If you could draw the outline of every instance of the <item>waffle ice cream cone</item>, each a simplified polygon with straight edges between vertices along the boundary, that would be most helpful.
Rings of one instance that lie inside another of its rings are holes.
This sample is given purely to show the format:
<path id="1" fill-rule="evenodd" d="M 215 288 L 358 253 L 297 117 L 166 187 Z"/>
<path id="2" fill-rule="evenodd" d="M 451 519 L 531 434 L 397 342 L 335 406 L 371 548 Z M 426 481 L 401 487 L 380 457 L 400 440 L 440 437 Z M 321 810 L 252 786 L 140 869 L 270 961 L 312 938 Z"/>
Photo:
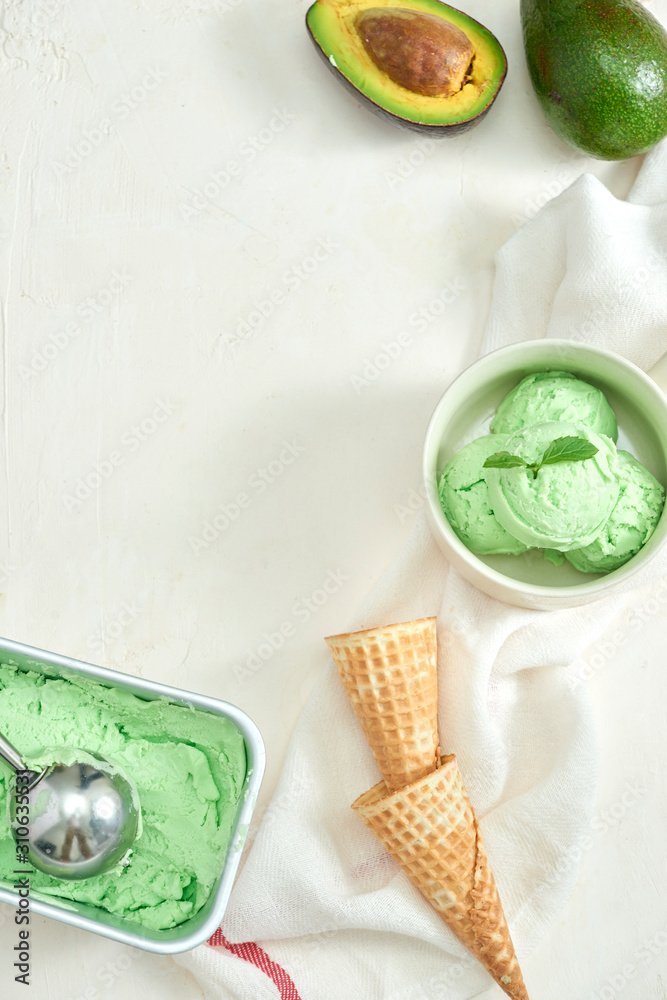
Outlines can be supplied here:
<path id="1" fill-rule="evenodd" d="M 391 792 L 383 780 L 351 805 L 461 941 L 482 964 L 512 1000 L 529 1000 L 481 835 L 454 756 L 442 757 L 439 768 L 410 786 Z"/>
<path id="2" fill-rule="evenodd" d="M 436 645 L 436 621 L 435 617 L 328 637 L 327 642 L 347 693 L 375 757 L 387 787 L 391 791 L 402 788 L 435 769 L 438 755 Z"/>

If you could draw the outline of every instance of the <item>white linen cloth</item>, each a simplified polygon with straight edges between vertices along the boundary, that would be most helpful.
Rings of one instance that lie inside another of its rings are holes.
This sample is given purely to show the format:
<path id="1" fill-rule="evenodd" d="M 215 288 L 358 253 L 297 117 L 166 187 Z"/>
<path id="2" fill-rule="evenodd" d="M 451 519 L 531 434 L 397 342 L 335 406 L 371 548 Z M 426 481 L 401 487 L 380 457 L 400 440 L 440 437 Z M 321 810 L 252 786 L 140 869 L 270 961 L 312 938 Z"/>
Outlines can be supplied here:
<path id="1" fill-rule="evenodd" d="M 577 878 L 582 842 L 591 823 L 596 783 L 596 741 L 581 656 L 633 596 L 626 592 L 575 610 L 550 612 L 516 609 L 484 595 L 453 572 L 432 539 L 422 510 L 404 548 L 355 621 L 341 624 L 341 631 L 438 614 L 440 731 L 442 749 L 456 754 L 483 833 L 519 958 L 530 952 L 568 898 Z M 295 729 L 280 782 L 230 900 L 222 931 L 233 942 L 256 941 L 292 976 L 302 1000 L 426 1000 L 437 997 L 466 1000 L 493 985 L 489 976 L 469 955 L 350 808 L 350 803 L 379 779 L 379 772 L 332 663 L 319 681 Z M 558 336 L 611 348 L 647 370 L 667 348 L 667 148 L 665 142 L 648 156 L 627 202 L 618 201 L 593 176 L 585 175 L 549 204 L 498 252 L 493 301 L 481 353 L 520 340 Z M 206 998 L 275 998 L 279 991 L 260 971 L 224 950 L 203 946 L 176 959 L 195 974 Z M 667 573 L 667 556 L 654 560 L 634 587 L 654 583 Z"/>

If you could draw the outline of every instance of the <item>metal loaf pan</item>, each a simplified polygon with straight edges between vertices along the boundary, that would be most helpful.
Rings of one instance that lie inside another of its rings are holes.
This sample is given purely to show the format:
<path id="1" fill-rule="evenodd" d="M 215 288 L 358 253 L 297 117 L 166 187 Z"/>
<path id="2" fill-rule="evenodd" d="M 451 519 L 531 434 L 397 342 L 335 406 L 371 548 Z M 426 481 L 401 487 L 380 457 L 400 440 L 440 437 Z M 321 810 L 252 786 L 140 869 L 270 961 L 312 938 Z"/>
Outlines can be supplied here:
<path id="1" fill-rule="evenodd" d="M 166 699 L 173 703 L 194 708 L 230 720 L 244 737 L 247 760 L 247 773 L 230 841 L 219 877 L 205 906 L 191 918 L 174 928 L 158 931 L 143 927 L 93 906 L 39 894 L 37 890 L 31 891 L 30 902 L 31 911 L 113 939 L 124 944 L 161 954 L 172 954 L 189 950 L 206 941 L 217 929 L 225 911 L 265 769 L 265 751 L 263 741 L 256 726 L 242 710 L 227 702 L 132 676 L 9 640 L 0 638 L 0 662 L 15 665 L 21 669 L 37 671 L 50 677 L 64 678 L 84 674 L 105 686 L 120 688 L 146 700 Z M 18 894 L 0 882 L 0 901 L 18 907 Z"/>

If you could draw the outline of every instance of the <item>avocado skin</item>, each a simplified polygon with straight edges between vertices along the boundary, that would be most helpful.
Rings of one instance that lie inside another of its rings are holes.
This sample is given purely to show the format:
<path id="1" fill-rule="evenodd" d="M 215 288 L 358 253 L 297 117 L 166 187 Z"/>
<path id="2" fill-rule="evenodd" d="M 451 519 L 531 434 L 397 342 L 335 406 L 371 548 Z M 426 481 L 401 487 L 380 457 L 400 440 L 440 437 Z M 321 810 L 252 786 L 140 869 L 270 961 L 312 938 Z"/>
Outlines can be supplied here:
<path id="1" fill-rule="evenodd" d="M 533 86 L 548 123 L 564 141 L 593 157 L 610 160 L 623 159 L 646 152 L 667 134 L 667 34 L 661 24 L 636 0 L 521 0 L 521 16 L 527 62 Z"/>
<path id="2" fill-rule="evenodd" d="M 326 64 L 328 68 L 355 98 L 362 101 L 364 105 L 378 117 L 408 131 L 435 136 L 455 136 L 469 131 L 477 125 L 487 114 L 496 98 L 506 74 L 505 70 L 494 96 L 484 109 L 474 117 L 465 121 L 439 124 L 429 124 L 412 121 L 386 109 L 366 96 L 361 91 L 333 66 L 328 56 L 310 29 L 307 25 L 311 37 L 319 54 Z"/>
<path id="3" fill-rule="evenodd" d="M 400 128 L 423 135 L 440 136 L 455 136 L 470 131 L 487 115 L 503 84 L 507 73 L 507 59 L 504 51 L 497 38 L 486 28 L 468 15 L 442 3 L 443 17 L 448 9 L 459 14 L 490 37 L 501 67 L 494 84 L 493 94 L 488 97 L 484 107 L 469 117 L 458 121 L 425 122 L 412 119 L 408 116 L 384 106 L 371 98 L 350 80 L 331 59 L 330 54 L 311 24 L 311 14 L 321 0 L 317 0 L 306 13 L 306 26 L 311 39 L 317 51 L 329 69 L 351 94 L 378 117 Z M 382 0 L 369 0 L 368 6 L 377 7 L 382 6 Z M 371 73 L 379 74 L 369 59 L 364 55 Z M 417 5 L 409 4 L 411 9 Z M 432 5 L 428 9 L 432 12 Z"/>

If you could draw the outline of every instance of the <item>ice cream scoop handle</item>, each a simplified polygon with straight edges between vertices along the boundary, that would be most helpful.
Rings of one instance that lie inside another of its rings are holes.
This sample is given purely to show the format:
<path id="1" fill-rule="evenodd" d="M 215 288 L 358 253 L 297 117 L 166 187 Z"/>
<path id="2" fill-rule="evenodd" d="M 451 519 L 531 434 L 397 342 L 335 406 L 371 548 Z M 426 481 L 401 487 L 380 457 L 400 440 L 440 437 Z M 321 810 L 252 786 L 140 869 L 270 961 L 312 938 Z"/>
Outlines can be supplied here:
<path id="1" fill-rule="evenodd" d="M 667 351 L 647 373 L 667 397 Z"/>
<path id="2" fill-rule="evenodd" d="M 10 743 L 0 734 L 0 756 L 16 771 L 26 771 L 25 765 L 20 755 Z"/>

